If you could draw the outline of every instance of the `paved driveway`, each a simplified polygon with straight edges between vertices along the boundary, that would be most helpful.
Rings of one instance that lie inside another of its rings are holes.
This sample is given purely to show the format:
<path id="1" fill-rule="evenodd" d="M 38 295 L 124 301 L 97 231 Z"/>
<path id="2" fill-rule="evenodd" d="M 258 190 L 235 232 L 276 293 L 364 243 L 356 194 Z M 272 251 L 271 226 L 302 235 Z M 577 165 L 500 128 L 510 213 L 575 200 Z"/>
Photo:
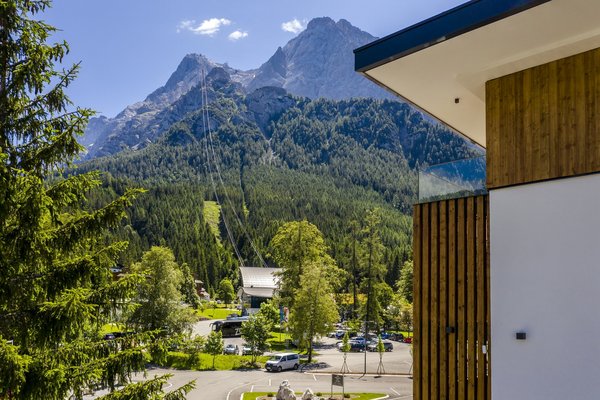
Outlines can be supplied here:
<path id="1" fill-rule="evenodd" d="M 152 369 L 148 371 L 147 378 L 168 373 L 174 375 L 169 381 L 170 388 L 175 388 L 196 379 L 196 387 L 188 396 L 188 400 L 238 400 L 243 392 L 276 392 L 281 382 L 287 379 L 295 391 L 303 391 L 310 387 L 315 392 L 319 391 L 325 394 L 329 392 L 331 387 L 331 374 L 340 372 L 343 361 L 343 353 L 339 352 L 335 345 L 338 340 L 325 338 L 315 347 L 318 361 L 327 363 L 328 368 L 306 372 L 294 371 L 287 371 L 279 373 L 270 373 L 263 370 L 235 371 L 184 371 L 161 369 Z M 390 399 L 412 399 L 412 379 L 407 375 L 412 364 L 408 345 L 394 341 L 394 350 L 383 354 L 383 364 L 387 375 L 379 377 L 375 376 L 379 362 L 379 353 L 366 352 L 366 362 L 367 374 L 363 376 L 365 361 L 365 353 L 348 353 L 347 363 L 352 374 L 345 376 L 345 387 L 347 392 L 378 392 L 388 394 Z M 207 335 L 210 331 L 210 321 L 202 321 L 194 326 L 194 334 Z M 241 346 L 244 341 L 240 338 L 226 338 L 225 343 L 232 343 Z M 144 380 L 143 374 L 137 374 L 133 380 Z"/>
<path id="2" fill-rule="evenodd" d="M 304 373 L 293 371 L 277 373 L 270 373 L 263 371 L 187 371 L 153 370 L 149 374 L 162 373 L 170 373 L 174 374 L 170 381 L 174 388 L 196 378 L 196 388 L 188 396 L 188 400 L 238 400 L 243 392 L 271 392 L 276 393 L 280 383 L 284 380 L 288 380 L 293 390 L 302 392 L 309 388 L 315 392 L 329 393 L 331 386 L 331 374 L 321 373 Z M 376 392 L 388 394 L 390 399 L 412 399 L 412 380 L 405 376 L 388 376 L 376 377 L 371 375 L 363 376 L 345 376 L 345 392 Z M 333 389 L 341 392 L 341 388 Z"/>

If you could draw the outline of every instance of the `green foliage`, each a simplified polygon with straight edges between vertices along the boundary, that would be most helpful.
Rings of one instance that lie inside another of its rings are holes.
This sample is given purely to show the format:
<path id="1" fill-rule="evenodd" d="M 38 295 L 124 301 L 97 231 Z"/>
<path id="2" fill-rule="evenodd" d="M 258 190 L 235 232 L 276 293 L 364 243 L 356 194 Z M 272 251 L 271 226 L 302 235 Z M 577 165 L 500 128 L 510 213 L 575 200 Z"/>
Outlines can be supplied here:
<path id="1" fill-rule="evenodd" d="M 214 235 L 216 239 L 220 242 L 221 238 L 219 227 L 220 215 L 221 209 L 219 205 L 216 201 L 204 201 L 204 214 L 203 212 L 204 219 L 210 227 L 211 231 Z"/>
<path id="2" fill-rule="evenodd" d="M 156 377 L 142 382 L 133 383 L 118 391 L 113 392 L 98 399 L 103 400 L 185 400 L 185 395 L 191 391 L 195 385 L 195 381 L 189 383 L 168 393 L 164 393 L 163 388 L 168 382 L 172 375 L 168 374 L 160 377 Z"/>
<path id="3" fill-rule="evenodd" d="M 382 300 L 391 290 L 388 291 L 389 287 L 384 281 L 385 267 L 382 262 L 383 248 L 380 237 L 378 226 L 380 224 L 381 218 L 378 210 L 370 210 L 367 214 L 362 232 L 363 236 L 361 243 L 363 253 L 364 265 L 364 279 L 361 286 L 362 291 L 366 297 L 366 302 L 363 304 L 361 312 L 361 319 L 365 321 L 367 325 L 364 330 L 369 331 L 371 322 L 375 322 L 379 326 L 383 321 L 383 313 L 384 309 Z"/>
<path id="4" fill-rule="evenodd" d="M 212 366 L 214 370 L 214 365 L 216 356 L 222 354 L 224 345 L 223 344 L 222 334 L 219 330 L 218 332 L 212 330 L 210 334 L 209 334 L 204 347 L 205 352 L 213 356 L 213 361 Z"/>
<path id="5" fill-rule="evenodd" d="M 392 302 L 386 311 L 387 317 L 394 325 L 403 330 L 412 331 L 413 327 L 413 308 L 412 304 L 407 301 L 400 293 L 394 295 Z"/>
<path id="6" fill-rule="evenodd" d="M 182 347 L 183 345 L 183 350 L 189 357 L 188 359 L 190 366 L 197 365 L 200 361 L 200 356 L 206 344 L 206 340 L 203 336 L 197 335 L 192 338 L 183 342 Z"/>
<path id="7" fill-rule="evenodd" d="M 268 356 L 257 356 L 255 362 L 252 361 L 252 356 L 230 355 L 217 355 L 213 364 L 213 356 L 205 353 L 200 353 L 196 362 L 192 363 L 188 354 L 181 352 L 169 352 L 164 363 L 160 364 L 162 366 L 182 370 L 193 370 L 197 371 L 212 370 L 222 371 L 227 370 L 246 369 L 259 368 L 259 363 L 263 363 L 268 360 Z"/>
<path id="8" fill-rule="evenodd" d="M 318 335 L 323 336 L 332 329 L 334 323 L 339 320 L 339 316 L 336 304 L 334 299 L 332 287 L 327 278 L 325 267 L 319 264 L 313 262 L 306 264 L 300 279 L 300 284 L 296 292 L 296 300 L 294 306 L 291 310 L 289 325 L 292 335 L 300 343 L 301 347 L 308 349 L 308 362 L 312 362 L 313 339 Z"/>
<path id="9" fill-rule="evenodd" d="M 216 308 L 216 302 L 205 303 L 206 304 L 206 308 L 198 310 L 196 314 L 200 317 L 211 319 L 225 319 L 229 315 L 233 313 L 239 314 L 239 311 L 237 309 L 223 308 Z"/>
<path id="10" fill-rule="evenodd" d="M 178 289 L 182 293 L 184 301 L 192 307 L 196 308 L 200 306 L 200 299 L 197 293 L 195 280 L 187 263 L 183 263 L 180 267 L 182 273 L 183 279 Z"/>
<path id="11" fill-rule="evenodd" d="M 378 335 L 377 350 L 377 351 L 380 355 L 385 352 L 385 347 L 383 343 L 382 339 L 380 335 Z"/>
<path id="12" fill-rule="evenodd" d="M 249 317 L 248 321 L 243 322 L 241 329 L 242 337 L 246 343 L 252 350 L 252 362 L 255 363 L 258 354 L 268 350 L 268 340 L 270 337 L 270 333 L 272 329 L 272 324 L 262 315 L 257 313 Z"/>
<path id="13" fill-rule="evenodd" d="M 301 276 L 308 264 L 317 263 L 323 266 L 323 271 L 329 268 L 335 268 L 335 261 L 327 252 L 328 248 L 322 234 L 316 226 L 305 220 L 284 223 L 277 231 L 270 244 L 273 259 L 282 269 L 280 274 L 279 295 L 283 304 L 293 308 L 295 301 L 295 294 L 300 285 Z"/>
<path id="14" fill-rule="evenodd" d="M 410 303 L 414 302 L 413 301 L 413 289 L 414 269 L 412 260 L 407 260 L 404 264 L 402 268 L 400 277 L 396 285 L 401 296 L 405 299 Z"/>
<path id="15" fill-rule="evenodd" d="M 115 156 L 91 161 L 82 167 L 82 171 L 94 168 L 109 172 L 112 180 L 107 189 L 120 185 L 119 181 L 129 181 L 150 189 L 138 211 L 132 211 L 130 224 L 119 231 L 119 237 L 130 240 L 130 253 L 133 261 L 153 245 L 168 245 L 180 262 L 187 262 L 196 278 L 204 281 L 207 290 L 216 289 L 221 279 L 236 276 L 232 247 L 226 240 L 220 244 L 217 238 L 224 231 L 225 217 L 247 266 L 262 264 L 233 213 L 238 215 L 249 236 L 263 255 L 269 252 L 268 243 L 285 222 L 303 220 L 318 225 L 330 253 L 347 272 L 351 267 L 342 260 L 351 221 L 363 221 L 366 210 L 380 208 L 382 221 L 378 228 L 384 249 L 381 259 L 386 268 L 385 280 L 390 286 L 395 283 L 400 273 L 400 266 L 409 258 L 412 238 L 412 205 L 416 198 L 417 182 L 416 167 L 474 156 L 478 150 L 440 125 L 431 123 L 420 114 L 401 102 L 358 99 L 340 101 L 285 97 L 286 108 L 273 115 L 257 118 L 247 106 L 247 99 L 229 83 L 219 89 L 209 84 L 211 117 L 215 155 L 224 185 L 219 185 L 214 194 L 206 171 L 209 161 L 206 157 L 207 136 L 199 112 L 177 105 L 170 112 L 169 121 L 178 121 L 153 144 L 142 150 L 122 152 Z M 359 285 L 363 278 L 359 273 L 354 281 L 344 279 L 344 285 Z M 217 206 L 216 198 L 225 199 L 225 193 L 232 201 Z M 144 134 L 133 129 L 130 134 Z M 278 262 L 267 259 L 269 265 Z M 131 260 L 122 260 L 128 266 Z"/>
<path id="16" fill-rule="evenodd" d="M 115 282 L 110 272 L 127 243 L 106 240 L 107 230 L 118 227 L 132 201 L 141 191 L 124 189 L 119 195 L 109 195 L 97 202 L 88 202 L 87 194 L 99 186 L 99 174 L 92 171 L 65 178 L 63 172 L 83 150 L 75 137 L 81 134 L 92 112 L 73 105 L 64 92 L 77 74 L 78 64 L 57 71 L 54 63 L 61 63 L 68 50 L 67 43 L 46 44 L 56 29 L 34 18 L 51 4 L 49 0 L 15 1 L 0 1 L 0 199 L 0 371 L 0 397 L 15 399 L 64 399 L 70 396 L 80 398 L 87 387 L 97 384 L 106 385 L 112 390 L 117 382 L 126 382 L 132 371 L 143 370 L 150 352 L 159 353 L 160 339 L 144 332 L 114 341 L 95 341 L 97 331 L 117 314 L 134 294 L 143 277 L 133 275 Z M 175 391 L 182 395 L 163 395 L 160 384 L 148 383 L 124 388 L 126 395 L 113 394 L 111 398 L 181 398 L 191 385 Z"/>
<path id="17" fill-rule="evenodd" d="M 263 315 L 268 322 L 273 326 L 278 325 L 280 321 L 280 316 L 278 308 L 275 305 L 272 300 L 268 300 L 260 304 L 260 308 L 258 314 Z"/>
<path id="18" fill-rule="evenodd" d="M 182 332 L 191 328 L 191 324 L 194 320 L 190 309 L 181 305 L 183 297 L 179 289 L 183 282 L 183 275 L 180 268 L 175 261 L 172 251 L 168 248 L 155 246 L 143 255 L 141 262 L 133 264 L 131 268 L 131 272 L 143 275 L 145 279 L 140 285 L 138 291 L 138 306 L 128 318 L 128 323 L 134 325 L 136 329 L 149 330 L 167 329 L 171 332 Z"/>
<path id="19" fill-rule="evenodd" d="M 234 289 L 232 282 L 229 279 L 225 278 L 219 282 L 218 298 L 226 304 L 230 304 L 236 297 Z"/>
<path id="20" fill-rule="evenodd" d="M 351 347 L 349 341 L 349 335 L 347 330 L 344 334 L 342 341 L 342 346 L 341 348 L 342 352 L 346 353 L 350 351 Z"/>

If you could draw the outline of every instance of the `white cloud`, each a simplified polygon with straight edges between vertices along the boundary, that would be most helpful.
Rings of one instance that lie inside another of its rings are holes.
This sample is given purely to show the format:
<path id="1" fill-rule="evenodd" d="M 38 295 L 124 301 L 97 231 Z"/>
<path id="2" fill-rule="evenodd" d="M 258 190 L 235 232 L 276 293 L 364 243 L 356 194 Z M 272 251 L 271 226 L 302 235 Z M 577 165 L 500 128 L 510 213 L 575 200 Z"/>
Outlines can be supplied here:
<path id="1" fill-rule="evenodd" d="M 281 25 L 282 30 L 296 34 L 300 32 L 305 29 L 305 28 L 302 22 L 295 18 L 294 19 L 283 23 Z"/>
<path id="2" fill-rule="evenodd" d="M 236 30 L 228 35 L 229 40 L 234 41 L 244 38 L 248 36 L 248 32 L 240 31 L 241 30 Z"/>
<path id="3" fill-rule="evenodd" d="M 230 20 L 223 18 L 213 18 L 202 21 L 198 26 L 194 20 L 185 20 L 181 21 L 177 28 L 177 33 L 185 30 L 189 31 L 195 34 L 202 35 L 214 36 L 218 32 L 222 26 L 226 26 L 231 24 Z"/>

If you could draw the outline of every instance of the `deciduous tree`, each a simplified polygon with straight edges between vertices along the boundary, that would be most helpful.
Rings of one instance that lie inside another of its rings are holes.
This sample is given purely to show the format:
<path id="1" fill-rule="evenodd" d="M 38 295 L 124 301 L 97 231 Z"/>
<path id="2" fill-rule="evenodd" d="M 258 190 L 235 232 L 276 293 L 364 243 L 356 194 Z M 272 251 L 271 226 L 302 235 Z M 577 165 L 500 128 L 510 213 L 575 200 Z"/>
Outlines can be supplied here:
<path id="1" fill-rule="evenodd" d="M 223 301 L 226 304 L 230 304 L 235 298 L 235 293 L 233 285 L 230 279 L 225 278 L 220 281 L 218 291 L 218 295 L 219 299 Z"/>
<path id="2" fill-rule="evenodd" d="M 311 263 L 306 265 L 302 275 L 299 288 L 296 293 L 296 300 L 293 308 L 291 309 L 289 326 L 293 337 L 300 342 L 301 346 L 308 349 L 308 362 L 312 362 L 313 339 L 318 335 L 324 335 L 331 330 L 335 322 L 339 321 L 339 315 L 333 294 L 333 290 L 329 282 L 325 277 L 325 267 L 315 263 Z"/>
<path id="3" fill-rule="evenodd" d="M 272 328 L 271 322 L 266 319 L 262 314 L 254 314 L 249 317 L 248 321 L 243 322 L 241 329 L 242 336 L 246 343 L 251 348 L 252 354 L 252 363 L 256 362 L 257 355 L 267 350 L 269 346 L 267 340 L 269 339 Z"/>
<path id="4" fill-rule="evenodd" d="M 407 260 L 404 264 L 401 270 L 400 277 L 396 284 L 399 292 L 409 303 L 413 303 L 413 271 L 414 269 L 412 260 Z"/>
<path id="5" fill-rule="evenodd" d="M 205 352 L 213 356 L 212 361 L 212 367 L 214 370 L 216 356 L 222 354 L 223 350 L 223 342 L 222 335 L 221 331 L 211 331 L 211 333 L 209 334 L 204 347 Z"/>
<path id="6" fill-rule="evenodd" d="M 261 303 L 258 313 L 264 316 L 266 320 L 270 322 L 272 326 L 279 324 L 280 320 L 280 315 L 279 311 L 273 303 L 271 299 Z"/>
<path id="7" fill-rule="evenodd" d="M 139 305 L 131 315 L 128 321 L 138 329 L 149 330 L 167 329 L 171 332 L 179 333 L 189 329 L 193 320 L 190 309 L 181 304 L 183 297 L 179 289 L 183 281 L 183 275 L 170 249 L 164 247 L 154 246 L 144 254 L 141 261 L 131 266 L 131 272 L 145 276 L 144 280 L 139 286 L 137 298 Z"/>
<path id="8" fill-rule="evenodd" d="M 279 294 L 283 305 L 293 308 L 295 299 L 295 292 L 300 286 L 301 277 L 307 265 L 311 263 L 317 263 L 323 267 L 323 278 L 339 280 L 339 276 L 342 272 L 335 265 L 335 261 L 328 253 L 328 249 L 322 234 L 316 226 L 304 220 L 285 223 L 278 229 L 270 244 L 273 259 L 281 268 Z"/>

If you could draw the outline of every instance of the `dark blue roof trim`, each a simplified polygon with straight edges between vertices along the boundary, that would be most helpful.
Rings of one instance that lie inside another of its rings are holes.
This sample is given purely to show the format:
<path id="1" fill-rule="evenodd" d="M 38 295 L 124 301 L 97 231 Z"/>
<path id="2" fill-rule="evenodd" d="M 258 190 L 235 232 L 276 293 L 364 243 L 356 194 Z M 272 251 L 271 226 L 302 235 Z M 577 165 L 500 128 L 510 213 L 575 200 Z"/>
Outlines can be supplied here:
<path id="1" fill-rule="evenodd" d="M 383 64 L 405 56 L 486 25 L 497 21 L 547 2 L 552 0 L 473 0 L 431 18 L 380 39 L 354 50 L 355 56 L 355 71 L 364 72 Z"/>

